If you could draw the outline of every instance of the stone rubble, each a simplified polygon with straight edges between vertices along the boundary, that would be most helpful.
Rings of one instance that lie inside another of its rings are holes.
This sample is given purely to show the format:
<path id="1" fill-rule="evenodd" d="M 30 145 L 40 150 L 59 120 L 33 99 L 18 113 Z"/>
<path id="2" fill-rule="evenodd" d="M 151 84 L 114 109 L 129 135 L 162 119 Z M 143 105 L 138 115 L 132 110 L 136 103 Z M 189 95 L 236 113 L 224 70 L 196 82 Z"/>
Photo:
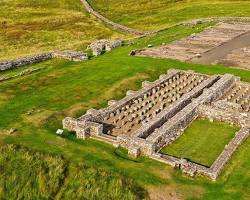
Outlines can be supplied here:
<path id="1" fill-rule="evenodd" d="M 55 58 L 61 58 L 74 61 L 83 61 L 88 60 L 88 58 L 87 54 L 82 52 L 83 51 L 55 51 L 52 53 L 52 57 Z"/>
<path id="2" fill-rule="evenodd" d="M 0 82 L 3 82 L 9 80 L 14 79 L 18 77 L 28 75 L 41 70 L 44 68 L 37 68 L 35 69 L 27 69 L 17 74 L 10 76 L 4 77 L 0 77 Z"/>
<path id="3" fill-rule="evenodd" d="M 113 40 L 101 39 L 103 40 L 99 40 L 92 43 L 87 47 L 87 50 L 91 50 L 93 55 L 95 56 L 99 56 L 100 55 L 105 51 L 112 51 L 112 49 L 122 46 L 123 42 L 124 41 L 118 40 Z"/>

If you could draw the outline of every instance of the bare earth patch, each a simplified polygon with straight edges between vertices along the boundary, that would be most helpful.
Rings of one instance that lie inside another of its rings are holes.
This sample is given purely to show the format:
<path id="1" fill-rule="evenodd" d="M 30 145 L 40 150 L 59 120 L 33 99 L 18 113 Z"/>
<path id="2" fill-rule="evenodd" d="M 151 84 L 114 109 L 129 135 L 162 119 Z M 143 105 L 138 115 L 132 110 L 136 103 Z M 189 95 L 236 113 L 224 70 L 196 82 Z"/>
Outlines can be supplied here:
<path id="1" fill-rule="evenodd" d="M 151 200 L 182 200 L 187 198 L 202 198 L 204 191 L 202 187 L 190 185 L 186 185 L 178 186 L 180 185 L 174 186 L 175 185 L 171 185 L 167 186 L 157 186 L 149 187 L 147 188 Z"/>
<path id="2" fill-rule="evenodd" d="M 33 111 L 29 111 L 22 116 L 23 120 L 27 122 L 31 123 L 36 126 L 38 127 L 42 125 L 48 118 L 50 116 L 53 114 L 53 111 L 45 110 L 35 110 Z"/>
<path id="3" fill-rule="evenodd" d="M 168 186 L 162 186 L 160 187 L 149 187 L 148 189 L 149 195 L 151 200 L 182 200 L 183 198 L 178 194 L 177 193 L 172 187 Z"/>

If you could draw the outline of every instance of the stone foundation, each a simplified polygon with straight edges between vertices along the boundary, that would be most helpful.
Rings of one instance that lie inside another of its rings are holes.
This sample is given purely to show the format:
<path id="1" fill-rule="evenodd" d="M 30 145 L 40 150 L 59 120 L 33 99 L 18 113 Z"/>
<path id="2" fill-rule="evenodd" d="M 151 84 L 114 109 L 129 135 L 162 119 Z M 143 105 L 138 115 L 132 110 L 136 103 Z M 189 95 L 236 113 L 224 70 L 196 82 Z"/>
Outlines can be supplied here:
<path id="1" fill-rule="evenodd" d="M 53 58 L 61 58 L 69 60 L 78 61 L 88 60 L 88 58 L 86 54 L 82 52 L 78 51 L 54 51 L 56 52 L 51 52 L 35 55 L 29 57 L 17 59 L 15 60 L 1 61 L 0 64 L 0 71 L 12 70 L 20 67 L 30 65 L 48 60 L 52 59 Z"/>
<path id="2" fill-rule="evenodd" d="M 0 82 L 2 82 L 17 78 L 21 76 L 23 76 L 31 74 L 39 71 L 43 69 L 41 68 L 37 68 L 35 69 L 28 69 L 21 72 L 15 75 L 4 77 L 0 77 Z"/>
<path id="3" fill-rule="evenodd" d="M 87 50 L 91 50 L 93 55 L 95 56 L 99 56 L 100 55 L 105 51 L 112 51 L 112 49 L 122 46 L 123 42 L 120 40 L 111 40 L 101 39 L 103 40 L 99 40 L 92 43 L 87 47 Z"/>
<path id="4" fill-rule="evenodd" d="M 184 129 L 188 126 L 199 116 L 215 120 L 227 121 L 234 124 L 240 125 L 242 129 L 236 136 L 235 140 L 238 141 L 238 135 L 244 135 L 238 144 L 244 141 L 250 134 L 244 134 L 249 130 L 250 122 L 249 113 L 243 113 L 241 104 L 242 100 L 231 103 L 225 100 L 235 87 L 242 84 L 238 78 L 228 74 L 224 75 L 208 76 L 191 71 L 169 70 L 167 75 L 161 75 L 159 79 L 152 83 L 147 81 L 143 82 L 141 91 L 128 91 L 127 95 L 124 99 L 117 101 L 112 100 L 108 103 L 109 107 L 99 110 L 92 109 L 88 110 L 86 114 L 77 119 L 69 118 L 64 118 L 63 125 L 67 130 L 75 131 L 78 138 L 86 139 L 92 137 L 105 142 L 128 149 L 128 153 L 133 157 L 137 157 L 141 155 L 145 155 L 160 161 L 182 169 L 184 173 L 191 175 L 200 174 L 216 179 L 223 167 L 237 147 L 231 148 L 230 152 L 223 150 L 222 155 L 230 155 L 225 159 L 220 158 L 217 162 L 222 164 L 214 164 L 215 167 L 208 168 L 185 160 L 159 154 L 161 148 L 172 143 L 184 133 Z M 246 95 L 244 91 L 238 95 L 242 98 Z M 231 143 L 235 144 L 234 139 Z M 244 88 L 248 86 L 244 84 Z"/>

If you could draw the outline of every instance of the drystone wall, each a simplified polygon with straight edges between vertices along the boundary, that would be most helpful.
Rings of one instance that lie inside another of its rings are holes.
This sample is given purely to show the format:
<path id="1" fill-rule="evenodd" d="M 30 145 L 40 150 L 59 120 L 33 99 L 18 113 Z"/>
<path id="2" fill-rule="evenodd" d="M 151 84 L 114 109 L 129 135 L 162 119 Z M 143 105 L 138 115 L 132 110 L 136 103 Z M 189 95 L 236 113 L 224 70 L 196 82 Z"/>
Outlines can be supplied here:
<path id="1" fill-rule="evenodd" d="M 225 148 L 218 158 L 216 160 L 211 167 L 212 175 L 211 179 L 216 179 L 220 173 L 235 151 L 250 135 L 250 129 L 248 128 L 242 128 L 230 142 Z"/>
<path id="2" fill-rule="evenodd" d="M 215 99 L 221 97 L 223 94 L 223 89 L 231 85 L 228 84 L 232 84 L 233 76 L 229 75 L 224 75 L 224 76 L 208 89 L 204 90 L 203 94 L 198 97 L 191 102 L 191 103 L 181 110 L 178 114 L 173 117 L 150 135 L 146 140 L 150 141 L 155 144 L 157 145 L 155 150 L 158 150 L 165 145 L 166 145 L 176 140 L 181 134 L 185 128 L 186 127 L 197 117 L 197 108 L 204 103 L 209 103 Z"/>
<path id="3" fill-rule="evenodd" d="M 19 59 L 15 60 L 5 61 L 0 62 L 0 71 L 3 71 L 15 69 L 19 67 L 33 64 L 38 63 L 43 61 L 48 60 L 52 58 L 52 53 L 43 53 L 45 54 L 40 54 L 29 57 Z"/>
<path id="4" fill-rule="evenodd" d="M 126 33 L 130 33 L 136 35 L 140 35 L 149 34 L 149 33 L 136 30 L 122 25 L 114 22 L 108 19 L 93 9 L 92 7 L 87 0 L 81 0 L 81 1 L 84 5 L 88 12 L 95 16 L 97 18 L 102 21 L 106 24 L 113 27 L 115 29 Z"/>
<path id="5" fill-rule="evenodd" d="M 212 165 L 211 167 L 208 167 L 194 163 L 182 158 L 178 158 L 173 156 L 161 154 L 162 153 L 156 153 L 152 154 L 151 158 L 167 164 L 173 166 L 171 167 L 176 167 L 180 168 L 183 172 L 184 173 L 190 176 L 199 175 L 203 175 L 208 177 L 215 181 L 218 177 L 222 171 L 228 161 L 229 161 L 233 154 L 237 149 L 250 135 L 250 129 L 248 128 L 242 128 L 235 136 L 230 142 L 228 145 L 226 145 L 224 149 L 220 155 L 215 161 Z"/>
<path id="6" fill-rule="evenodd" d="M 209 119 L 211 121 L 215 120 L 218 121 L 229 122 L 229 123 L 243 127 L 247 127 L 248 125 L 250 128 L 250 114 L 246 113 L 243 112 L 241 108 L 238 104 L 228 102 L 224 100 L 219 100 L 221 101 L 217 101 L 211 105 L 203 105 L 199 107 L 198 112 L 199 116 Z"/>
<path id="7" fill-rule="evenodd" d="M 81 51 L 55 51 L 52 53 L 52 57 L 55 58 L 61 58 L 74 61 L 83 61 L 88 60 L 88 58 L 87 54 L 86 54 Z"/>
<path id="8" fill-rule="evenodd" d="M 13 79 L 18 78 L 18 77 L 28 75 L 41 70 L 43 68 L 38 68 L 34 69 L 28 69 L 21 72 L 15 75 L 4 77 L 0 77 L 0 82 L 2 82 Z"/>
<path id="9" fill-rule="evenodd" d="M 111 26 L 115 29 L 126 33 L 130 33 L 136 35 L 140 37 L 153 34 L 158 33 L 170 28 L 181 25 L 197 24 L 209 22 L 233 22 L 231 21 L 240 22 L 246 22 L 250 21 L 250 17 L 220 17 L 206 18 L 202 18 L 198 19 L 190 20 L 185 21 L 174 24 L 172 26 L 154 31 L 143 32 L 141 31 L 130 28 L 114 22 L 108 19 L 93 9 L 93 8 L 87 0 L 81 0 L 87 11 L 106 24 Z"/>
<path id="10" fill-rule="evenodd" d="M 48 60 L 54 58 L 61 58 L 76 61 L 81 61 L 88 60 L 88 56 L 84 53 L 80 51 L 53 51 L 55 52 L 51 52 L 40 54 L 35 55 L 28 57 L 22 58 L 14 60 L 1 61 L 0 64 L 0 71 L 12 70 L 20 67 L 30 65 Z"/>

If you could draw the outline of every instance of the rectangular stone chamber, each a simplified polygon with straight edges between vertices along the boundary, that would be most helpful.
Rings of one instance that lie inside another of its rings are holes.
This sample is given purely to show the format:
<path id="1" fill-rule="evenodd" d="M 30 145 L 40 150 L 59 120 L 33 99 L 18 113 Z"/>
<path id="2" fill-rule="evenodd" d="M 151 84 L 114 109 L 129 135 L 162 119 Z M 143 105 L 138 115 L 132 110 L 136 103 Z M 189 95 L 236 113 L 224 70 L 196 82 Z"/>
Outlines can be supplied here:
<path id="1" fill-rule="evenodd" d="M 198 171 L 200 174 L 204 174 L 210 177 L 217 177 L 218 171 L 212 173 L 212 169 L 192 163 L 181 161 L 175 158 L 159 155 L 160 148 L 170 144 L 183 134 L 185 128 L 187 127 L 199 116 L 205 117 L 209 119 L 224 120 L 241 126 L 246 129 L 243 139 L 247 138 L 250 125 L 249 108 L 249 84 L 240 82 L 239 78 L 229 74 L 209 76 L 191 71 L 169 70 L 167 74 L 161 75 L 159 79 L 153 82 L 143 81 L 141 90 L 135 91 L 128 91 L 126 97 L 118 101 L 114 100 L 109 101 L 109 107 L 98 110 L 92 109 L 88 110 L 86 114 L 77 119 L 68 117 L 63 120 L 63 128 L 76 132 L 76 136 L 82 139 L 86 139 L 90 137 L 109 143 L 117 147 L 119 146 L 127 149 L 129 154 L 134 157 L 141 155 L 145 155 L 165 163 L 175 166 L 176 163 L 192 174 Z M 223 160 L 223 166 L 227 161 Z M 233 151 L 229 151 L 231 156 Z"/>
<path id="2" fill-rule="evenodd" d="M 191 91 L 201 83 L 208 78 L 202 75 L 187 73 L 180 72 L 160 82 L 153 87 L 142 91 L 141 95 L 130 100 L 122 106 L 116 109 L 112 112 L 107 114 L 104 118 L 103 122 L 104 126 L 104 133 L 115 136 L 126 134 L 127 135 L 133 135 L 145 124 L 149 122 L 159 115 L 163 111 L 168 109 L 170 105 L 171 105 L 178 100 L 183 97 L 183 95 Z"/>

